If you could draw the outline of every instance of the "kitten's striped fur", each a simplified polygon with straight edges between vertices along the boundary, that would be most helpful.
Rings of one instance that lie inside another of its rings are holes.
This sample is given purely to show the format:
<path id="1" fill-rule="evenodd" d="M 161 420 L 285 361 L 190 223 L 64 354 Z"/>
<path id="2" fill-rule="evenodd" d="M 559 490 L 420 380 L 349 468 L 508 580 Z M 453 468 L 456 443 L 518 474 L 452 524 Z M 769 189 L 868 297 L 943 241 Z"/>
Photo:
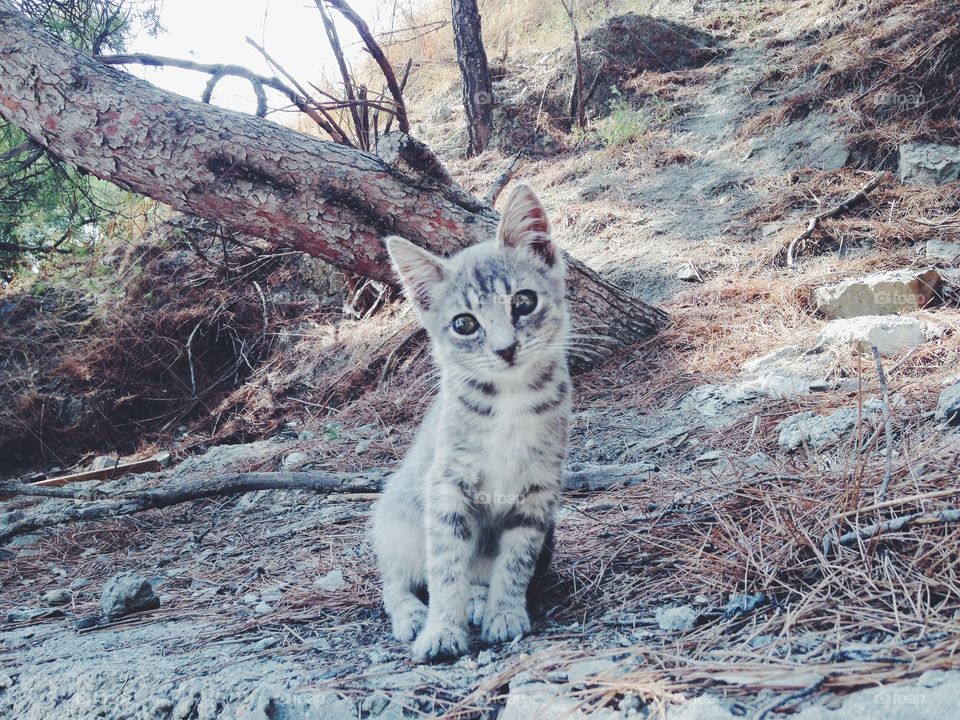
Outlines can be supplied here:
<path id="1" fill-rule="evenodd" d="M 413 653 L 420 659 L 458 656 L 466 652 L 468 621 L 480 626 L 483 641 L 493 643 L 511 640 L 530 630 L 525 595 L 539 558 L 549 549 L 567 450 L 571 395 L 566 353 L 569 323 L 562 256 L 552 241 L 546 211 L 529 185 L 518 185 L 507 200 L 496 239 L 467 248 L 449 259 L 441 259 L 396 236 L 386 239 L 390 255 L 410 300 L 428 331 L 440 377 L 440 390 L 399 470 L 390 479 L 373 515 L 373 540 L 383 581 L 384 604 L 398 639 L 413 642 Z M 469 313 L 480 326 L 468 337 L 453 331 L 454 317 Z M 516 293 L 533 290 L 537 302 L 530 314 L 518 314 L 530 296 Z M 417 597 L 425 588 L 429 593 L 429 608 Z"/>

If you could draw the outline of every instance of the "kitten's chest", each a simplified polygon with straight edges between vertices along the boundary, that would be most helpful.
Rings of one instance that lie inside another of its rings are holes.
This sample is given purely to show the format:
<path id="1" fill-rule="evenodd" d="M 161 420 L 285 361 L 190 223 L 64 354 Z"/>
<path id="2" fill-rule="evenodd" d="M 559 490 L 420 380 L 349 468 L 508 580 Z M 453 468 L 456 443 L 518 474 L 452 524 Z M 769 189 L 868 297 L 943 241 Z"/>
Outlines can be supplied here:
<path id="1" fill-rule="evenodd" d="M 526 394 L 500 396 L 493 405 L 493 413 L 475 426 L 469 435 L 473 449 L 469 463 L 478 490 L 489 497 L 518 495 L 529 485 L 546 485 L 559 479 L 555 476 L 566 454 L 568 411 L 562 408 L 548 416 L 541 416 L 532 411 L 537 399 Z"/>

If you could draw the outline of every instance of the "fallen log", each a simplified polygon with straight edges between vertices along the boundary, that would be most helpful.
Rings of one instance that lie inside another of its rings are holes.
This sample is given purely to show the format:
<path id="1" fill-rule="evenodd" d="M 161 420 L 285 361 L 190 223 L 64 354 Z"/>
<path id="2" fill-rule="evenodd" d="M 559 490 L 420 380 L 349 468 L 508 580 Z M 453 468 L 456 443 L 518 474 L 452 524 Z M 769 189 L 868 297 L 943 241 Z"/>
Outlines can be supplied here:
<path id="1" fill-rule="evenodd" d="M 207 498 L 265 490 L 305 490 L 327 495 L 374 493 L 380 491 L 390 471 L 380 469 L 361 473 L 283 472 L 234 473 L 180 482 L 175 485 L 125 492 L 112 496 L 107 489 L 92 492 L 87 489 L 72 490 L 62 487 L 38 488 L 30 484 L 0 483 L 0 493 L 68 499 L 74 502 L 68 507 L 58 505 L 52 508 L 38 507 L 29 515 L 0 528 L 0 542 L 47 527 L 76 522 L 82 522 L 123 516 Z M 623 466 L 581 464 L 564 474 L 565 488 L 571 491 L 598 491 L 621 485 L 643 481 L 654 466 L 636 463 Z"/>
<path id="2" fill-rule="evenodd" d="M 396 138 L 397 157 L 391 163 L 378 155 L 311 137 L 270 121 L 182 98 L 107 65 L 60 41 L 16 12 L 6 0 L 0 0 L 0 116 L 18 127 L 49 152 L 84 171 L 172 207 L 317 256 L 346 271 L 395 286 L 396 281 L 381 239 L 395 233 L 438 254 L 449 254 L 476 242 L 493 238 L 499 218 L 495 210 L 458 187 L 424 145 L 405 137 Z M 592 352 L 586 365 L 604 361 L 619 349 L 656 333 L 668 323 L 666 314 L 606 281 L 576 259 L 568 258 L 568 291 L 576 332 L 590 338 Z"/>

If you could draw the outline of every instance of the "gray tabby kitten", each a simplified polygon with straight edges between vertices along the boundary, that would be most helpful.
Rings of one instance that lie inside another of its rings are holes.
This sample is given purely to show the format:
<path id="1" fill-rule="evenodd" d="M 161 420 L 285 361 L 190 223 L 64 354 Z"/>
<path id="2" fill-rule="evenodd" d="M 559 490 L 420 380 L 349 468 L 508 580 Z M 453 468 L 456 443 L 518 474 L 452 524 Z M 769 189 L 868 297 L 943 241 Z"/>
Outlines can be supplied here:
<path id="1" fill-rule="evenodd" d="M 461 656 L 467 649 L 467 621 L 480 626 L 482 639 L 489 643 L 509 641 L 531 630 L 525 595 L 541 554 L 548 554 L 567 452 L 570 409 L 570 384 L 566 355 L 569 322 L 563 258 L 552 240 L 546 211 L 533 190 L 525 184 L 515 187 L 506 203 L 496 239 L 468 247 L 449 259 L 439 258 L 397 236 L 386 239 L 392 262 L 432 341 L 433 354 L 440 373 L 440 389 L 403 464 L 390 479 L 374 511 L 372 534 L 383 580 L 384 604 L 397 639 L 413 642 L 413 655 L 422 660 Z M 417 597 L 425 587 L 429 594 L 429 608 Z"/>

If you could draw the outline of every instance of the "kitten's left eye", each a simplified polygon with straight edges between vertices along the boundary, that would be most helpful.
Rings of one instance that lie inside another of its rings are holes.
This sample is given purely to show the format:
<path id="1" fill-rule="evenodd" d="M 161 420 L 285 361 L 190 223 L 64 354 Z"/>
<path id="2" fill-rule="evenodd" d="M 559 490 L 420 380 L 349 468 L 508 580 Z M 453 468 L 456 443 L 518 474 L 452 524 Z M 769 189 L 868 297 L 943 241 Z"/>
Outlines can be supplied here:
<path id="1" fill-rule="evenodd" d="M 454 317 L 451 324 L 453 330 L 458 334 L 466 336 L 470 335 L 476 332 L 479 327 L 479 323 L 473 315 L 464 313 Z"/>
<path id="2" fill-rule="evenodd" d="M 528 315 L 536 309 L 538 302 L 537 294 L 532 290 L 521 290 L 512 296 L 512 305 L 513 313 L 518 316 Z"/>

